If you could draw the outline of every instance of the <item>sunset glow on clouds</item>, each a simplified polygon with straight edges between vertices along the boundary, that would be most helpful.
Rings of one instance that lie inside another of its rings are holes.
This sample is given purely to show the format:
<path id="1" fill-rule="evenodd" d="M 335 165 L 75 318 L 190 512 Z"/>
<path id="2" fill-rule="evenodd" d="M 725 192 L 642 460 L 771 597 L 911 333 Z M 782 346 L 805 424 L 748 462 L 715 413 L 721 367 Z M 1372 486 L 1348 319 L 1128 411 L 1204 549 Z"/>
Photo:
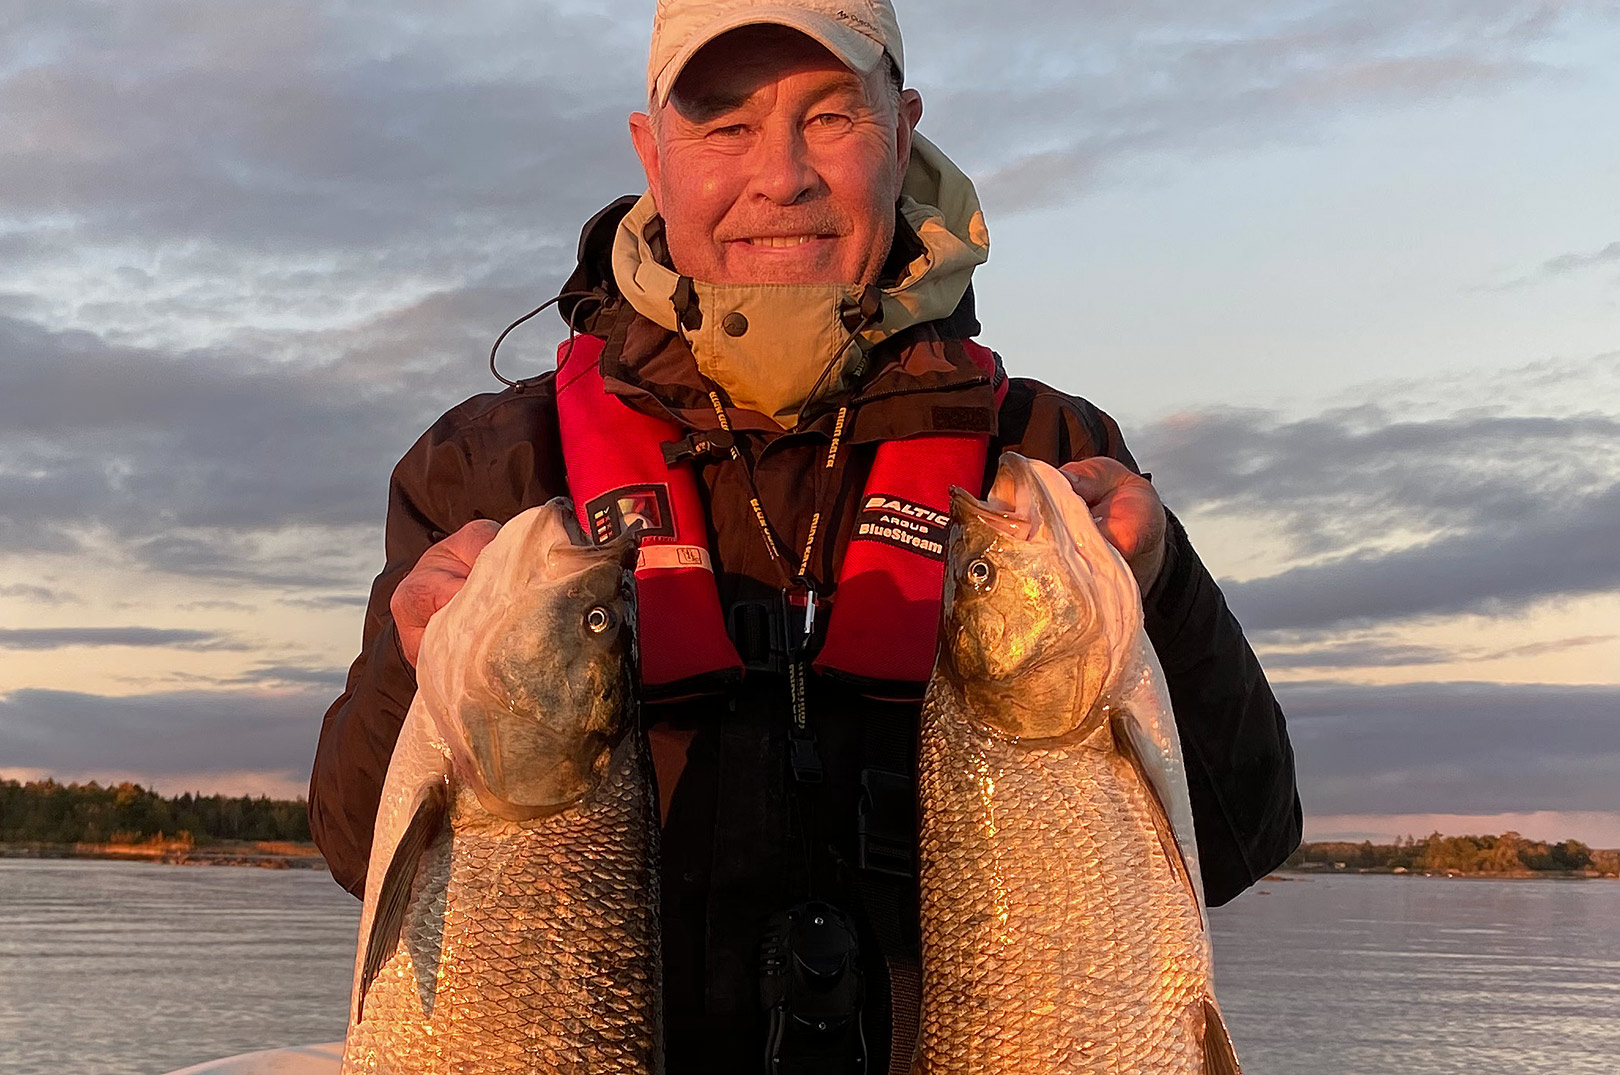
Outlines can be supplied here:
<path id="1" fill-rule="evenodd" d="M 1089 4 L 898 2 L 914 82 L 929 104 L 922 128 L 980 181 L 995 248 L 978 281 L 984 337 L 1020 373 L 1087 396 L 1120 418 L 1134 452 L 1185 521 L 1276 682 L 1297 748 L 1309 836 L 1520 827 L 1527 835 L 1620 842 L 1620 140 L 1612 134 L 1620 12 L 1603 2 Z M 460 5 L 161 0 L 126 6 L 0 3 L 0 650 L 0 773 L 142 780 L 165 790 L 300 792 L 322 714 L 356 651 L 392 464 L 434 417 L 469 394 L 495 387 L 482 365 L 494 334 L 562 284 L 581 222 L 615 196 L 641 188 L 624 121 L 640 102 L 651 2 Z M 513 369 L 542 370 L 558 325 L 537 323 L 502 353 Z"/>

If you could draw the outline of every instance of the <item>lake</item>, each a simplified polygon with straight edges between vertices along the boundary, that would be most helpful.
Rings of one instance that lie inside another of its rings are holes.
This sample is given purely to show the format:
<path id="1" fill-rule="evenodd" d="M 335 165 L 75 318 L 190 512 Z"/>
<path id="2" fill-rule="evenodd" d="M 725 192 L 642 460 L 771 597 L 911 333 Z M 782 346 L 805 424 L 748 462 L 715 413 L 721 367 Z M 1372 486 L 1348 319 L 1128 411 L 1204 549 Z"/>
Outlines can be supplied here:
<path id="1" fill-rule="evenodd" d="M 1248 1075 L 1610 1075 L 1620 1069 L 1620 881 L 1472 881 L 1383 876 L 1324 876 L 1262 883 L 1230 906 L 1213 911 L 1219 993 Z M 359 908 L 325 873 L 87 861 L 0 860 L 0 1073 L 7 1075 L 151 1075 L 236 1052 L 341 1038 Z"/>

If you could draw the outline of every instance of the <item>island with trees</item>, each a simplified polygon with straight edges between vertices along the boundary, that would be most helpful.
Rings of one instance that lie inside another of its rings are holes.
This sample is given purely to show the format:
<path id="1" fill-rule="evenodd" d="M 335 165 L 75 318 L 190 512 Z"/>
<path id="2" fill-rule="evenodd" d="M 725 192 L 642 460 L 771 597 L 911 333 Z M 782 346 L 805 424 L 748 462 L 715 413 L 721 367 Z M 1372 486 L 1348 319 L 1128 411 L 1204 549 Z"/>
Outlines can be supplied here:
<path id="1" fill-rule="evenodd" d="M 324 868 L 324 862 L 311 840 L 305 801 L 263 797 L 185 794 L 167 798 L 138 784 L 60 783 L 53 780 L 30 781 L 0 780 L 0 857 L 141 859 L 172 863 Z"/>
<path id="2" fill-rule="evenodd" d="M 1554 843 L 1532 840 L 1511 831 L 1496 835 L 1445 836 L 1437 832 L 1423 838 L 1401 837 L 1392 844 L 1341 842 L 1315 842 L 1302 844 L 1281 868 L 1288 871 L 1384 873 L 1505 878 L 1563 877 L 1620 877 L 1620 850 L 1598 850 L 1572 839 Z"/>

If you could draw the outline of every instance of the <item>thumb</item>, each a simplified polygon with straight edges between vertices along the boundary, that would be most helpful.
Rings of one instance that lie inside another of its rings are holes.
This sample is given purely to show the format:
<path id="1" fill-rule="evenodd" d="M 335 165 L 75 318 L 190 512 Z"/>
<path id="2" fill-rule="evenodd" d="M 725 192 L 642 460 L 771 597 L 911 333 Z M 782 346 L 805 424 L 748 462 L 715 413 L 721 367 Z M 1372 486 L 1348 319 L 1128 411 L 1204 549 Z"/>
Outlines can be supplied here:
<path id="1" fill-rule="evenodd" d="M 1099 456 L 1066 464 L 1061 469 L 1079 495 L 1090 505 L 1095 506 L 1137 475 L 1127 467 L 1113 458 Z"/>

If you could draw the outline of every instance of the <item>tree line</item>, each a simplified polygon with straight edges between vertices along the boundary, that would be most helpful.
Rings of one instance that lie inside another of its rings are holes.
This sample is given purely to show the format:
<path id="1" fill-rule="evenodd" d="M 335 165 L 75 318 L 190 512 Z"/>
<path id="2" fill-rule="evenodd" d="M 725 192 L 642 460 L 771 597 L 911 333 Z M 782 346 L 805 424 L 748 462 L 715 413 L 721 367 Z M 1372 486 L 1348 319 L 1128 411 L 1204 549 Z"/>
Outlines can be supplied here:
<path id="1" fill-rule="evenodd" d="M 137 784 L 62 784 L 50 779 L 25 783 L 0 779 L 0 842 L 119 844 L 171 840 L 200 845 L 224 840 L 308 842 L 311 838 L 304 800 L 276 800 L 264 797 L 183 794 L 167 798 Z"/>
<path id="2" fill-rule="evenodd" d="M 1531 840 L 1511 831 L 1498 835 L 1444 836 L 1437 832 L 1421 839 L 1409 836 L 1399 838 L 1392 844 L 1337 842 L 1303 843 L 1286 862 L 1285 867 L 1366 869 L 1469 874 L 1516 874 L 1540 872 L 1574 872 L 1593 871 L 1604 874 L 1620 874 L 1620 850 L 1596 850 L 1575 839 L 1553 843 Z"/>

